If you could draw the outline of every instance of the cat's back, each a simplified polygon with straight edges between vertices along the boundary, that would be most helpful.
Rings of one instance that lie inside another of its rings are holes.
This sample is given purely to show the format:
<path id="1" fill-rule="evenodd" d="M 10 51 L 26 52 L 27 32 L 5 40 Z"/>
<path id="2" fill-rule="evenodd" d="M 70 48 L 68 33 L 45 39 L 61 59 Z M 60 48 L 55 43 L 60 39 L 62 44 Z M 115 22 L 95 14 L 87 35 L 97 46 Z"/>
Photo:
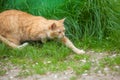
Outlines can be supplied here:
<path id="1" fill-rule="evenodd" d="M 7 10 L 2 12 L 1 11 L 0 16 L 3 16 L 13 14 L 18 13 L 18 11 L 16 10 Z"/>
<path id="2" fill-rule="evenodd" d="M 46 19 L 40 16 L 36 16 L 29 14 L 29 13 L 17 10 L 7 10 L 0 13 L 0 22 L 3 21 L 1 22 L 5 21 L 9 21 L 14 20 L 14 22 L 18 21 L 16 22 L 22 22 L 23 24 L 27 22 L 34 22 L 35 20 L 35 22 L 39 21 L 43 21 L 46 20 Z"/>
<path id="3" fill-rule="evenodd" d="M 20 15 L 24 15 L 33 16 L 29 14 L 28 14 L 25 12 L 24 12 L 17 10 L 8 10 L 4 11 L 0 13 L 0 17 L 9 16 L 15 15 L 13 16 Z"/>
<path id="4" fill-rule="evenodd" d="M 2 20 L 7 19 L 11 17 L 16 18 L 26 18 L 24 17 L 28 18 L 26 17 L 32 17 L 32 15 L 28 14 L 28 13 L 17 10 L 7 10 L 0 13 L 0 20 Z"/>
<path id="5" fill-rule="evenodd" d="M 11 27 L 11 25 L 17 25 L 15 24 L 20 25 L 21 22 L 25 22 L 33 18 L 34 16 L 25 12 L 17 10 L 7 10 L 0 13 L 0 28 L 3 27 L 5 28 L 7 26 Z"/>
<path id="6" fill-rule="evenodd" d="M 6 32 L 13 32 L 13 30 L 16 31 L 14 30 L 18 31 L 19 29 L 18 30 L 19 26 L 23 25 L 19 23 L 26 21 L 24 20 L 31 19 L 29 18 L 33 16 L 29 14 L 28 13 L 16 10 L 7 10 L 0 13 L 0 35 L 2 32 L 2 35 L 4 30 L 4 34 Z"/>

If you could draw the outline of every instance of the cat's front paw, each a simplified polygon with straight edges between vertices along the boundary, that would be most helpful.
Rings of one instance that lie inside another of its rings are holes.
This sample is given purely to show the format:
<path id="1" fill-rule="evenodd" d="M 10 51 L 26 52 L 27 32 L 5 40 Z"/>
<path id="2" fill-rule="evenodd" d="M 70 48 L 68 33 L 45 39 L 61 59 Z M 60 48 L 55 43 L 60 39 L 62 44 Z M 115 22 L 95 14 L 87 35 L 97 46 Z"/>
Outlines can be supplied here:
<path id="1" fill-rule="evenodd" d="M 84 50 L 76 49 L 73 51 L 78 54 L 84 54 L 86 52 Z"/>

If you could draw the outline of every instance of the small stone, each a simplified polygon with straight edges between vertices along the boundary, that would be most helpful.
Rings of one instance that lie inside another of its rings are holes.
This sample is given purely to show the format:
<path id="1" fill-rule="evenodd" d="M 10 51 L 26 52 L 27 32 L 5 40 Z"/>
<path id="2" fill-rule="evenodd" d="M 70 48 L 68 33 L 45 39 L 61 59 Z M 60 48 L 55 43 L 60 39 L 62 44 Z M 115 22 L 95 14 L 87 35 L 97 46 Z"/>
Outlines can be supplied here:
<path id="1" fill-rule="evenodd" d="M 52 62 L 50 61 L 47 62 L 48 64 Z"/>
<path id="2" fill-rule="evenodd" d="M 52 62 L 50 61 L 44 61 L 44 64 L 50 64 Z"/>
<path id="3" fill-rule="evenodd" d="M 98 73 L 101 74 L 102 73 L 99 69 Z"/>
<path id="4" fill-rule="evenodd" d="M 105 67 L 107 68 L 104 68 L 104 71 L 109 71 L 109 68 Z"/>
<path id="5" fill-rule="evenodd" d="M 86 63 L 86 60 L 82 59 L 84 60 L 80 60 L 85 63 Z"/>
<path id="6" fill-rule="evenodd" d="M 89 71 L 87 70 L 83 71 L 86 73 Z"/>
<path id="7" fill-rule="evenodd" d="M 55 75 L 54 78 L 57 78 L 59 76 Z"/>
<path id="8" fill-rule="evenodd" d="M 91 60 L 94 64 L 95 60 L 94 59 Z"/>
<path id="9" fill-rule="evenodd" d="M 10 79 L 13 79 L 13 76 L 10 76 Z"/>
<path id="10" fill-rule="evenodd" d="M 66 75 L 64 78 L 65 79 L 67 79 Z"/>
<path id="11" fill-rule="evenodd" d="M 116 54 L 113 54 L 111 57 L 111 58 L 116 57 Z"/>
<path id="12" fill-rule="evenodd" d="M 120 67 L 120 66 L 115 66 L 116 69 L 119 69 Z"/>
<path id="13" fill-rule="evenodd" d="M 89 74 L 85 73 L 83 74 L 81 75 L 83 76 L 87 76 Z"/>
<path id="14" fill-rule="evenodd" d="M 37 61 L 35 64 L 38 65 Z"/>
<path id="15" fill-rule="evenodd" d="M 101 55 L 104 53 L 99 53 Z"/>

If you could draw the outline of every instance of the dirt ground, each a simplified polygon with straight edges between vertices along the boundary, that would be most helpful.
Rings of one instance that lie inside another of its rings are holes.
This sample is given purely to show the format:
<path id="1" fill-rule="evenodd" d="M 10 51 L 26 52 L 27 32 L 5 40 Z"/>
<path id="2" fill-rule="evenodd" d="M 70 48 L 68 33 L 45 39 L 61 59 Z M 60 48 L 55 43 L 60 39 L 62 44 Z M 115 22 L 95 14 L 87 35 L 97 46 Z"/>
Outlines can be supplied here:
<path id="1" fill-rule="evenodd" d="M 44 75 L 41 75 L 35 74 L 31 76 L 23 77 L 15 77 L 19 74 L 20 70 L 18 67 L 15 67 L 11 65 L 13 68 L 7 71 L 5 75 L 1 76 L 0 75 L 0 80 L 120 80 L 120 73 L 118 72 L 111 71 L 108 67 L 107 67 L 102 70 L 98 70 L 96 73 L 95 71 L 97 68 L 99 59 L 103 58 L 103 57 L 107 56 L 107 53 L 99 53 L 99 54 L 92 51 L 88 52 L 88 53 L 93 56 L 91 56 L 91 61 L 93 62 L 92 65 L 92 67 L 89 72 L 87 71 L 85 71 L 87 72 L 81 75 L 76 75 L 74 71 L 71 69 L 67 70 L 62 72 L 52 73 L 49 72 Z M 117 67 L 119 71 L 120 70 L 120 66 L 116 66 L 116 69 Z M 113 56 L 115 56 L 114 54 Z"/>
<path id="2" fill-rule="evenodd" d="M 14 70 L 10 70 L 8 73 L 3 76 L 0 77 L 0 80 L 120 80 L 120 75 L 113 73 L 115 74 L 107 74 L 97 73 L 99 74 L 94 73 L 86 74 L 88 73 L 80 75 L 75 75 L 75 74 L 72 70 L 68 70 L 63 72 L 55 73 L 48 73 L 45 75 L 38 75 L 38 74 L 26 77 L 27 78 L 23 77 L 16 77 L 17 73 L 18 75 L 19 70 L 15 69 Z"/>

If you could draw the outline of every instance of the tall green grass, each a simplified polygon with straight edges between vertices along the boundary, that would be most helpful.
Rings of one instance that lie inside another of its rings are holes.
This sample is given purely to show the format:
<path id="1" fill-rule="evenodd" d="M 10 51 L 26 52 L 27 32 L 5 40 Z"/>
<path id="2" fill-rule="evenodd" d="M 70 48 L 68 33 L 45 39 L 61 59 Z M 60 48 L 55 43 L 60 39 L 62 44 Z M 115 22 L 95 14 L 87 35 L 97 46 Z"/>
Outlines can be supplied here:
<path id="1" fill-rule="evenodd" d="M 25 11 L 34 15 L 39 15 L 45 17 L 49 19 L 57 19 L 66 18 L 65 24 L 66 30 L 66 35 L 69 37 L 73 39 L 85 39 L 83 40 L 95 39 L 101 41 L 104 39 L 109 40 L 107 41 L 115 42 L 116 45 L 120 43 L 120 37 L 119 39 L 120 33 L 120 22 L 119 24 L 120 18 L 120 1 L 118 0 L 51 0 L 13 0 L 0 0 L 1 9 L 0 11 L 3 11 L 9 9 L 16 9 L 20 10 Z"/>

